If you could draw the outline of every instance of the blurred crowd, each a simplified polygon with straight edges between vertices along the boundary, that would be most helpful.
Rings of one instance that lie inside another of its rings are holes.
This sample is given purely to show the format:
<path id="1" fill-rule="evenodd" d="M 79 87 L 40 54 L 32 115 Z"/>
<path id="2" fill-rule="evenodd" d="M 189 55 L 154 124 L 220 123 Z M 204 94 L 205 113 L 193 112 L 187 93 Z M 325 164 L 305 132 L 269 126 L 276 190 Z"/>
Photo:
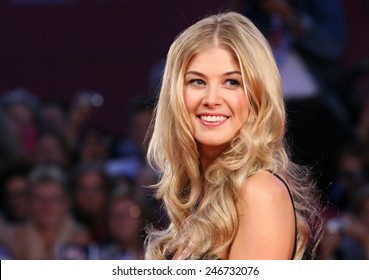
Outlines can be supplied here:
<path id="1" fill-rule="evenodd" d="M 133 102 L 125 124 L 118 125 L 128 126 L 127 135 L 119 139 L 97 128 L 82 129 L 83 125 L 90 119 L 96 107 L 101 105 L 103 98 L 101 93 L 78 91 L 69 105 L 63 106 L 59 103 L 44 102 L 25 89 L 20 88 L 1 94 L 1 101 L 0 169 L 1 175 L 0 258 L 21 259 L 141 259 L 143 255 L 143 241 L 145 237 L 145 227 L 150 225 L 161 226 L 165 221 L 165 217 L 161 211 L 159 203 L 154 199 L 148 186 L 156 183 L 157 175 L 145 162 L 146 145 L 145 138 L 151 118 L 153 107 L 148 101 L 139 101 Z"/>
<path id="2" fill-rule="evenodd" d="M 126 135 L 118 136 L 92 126 L 87 129 L 84 125 L 90 120 L 96 108 L 102 106 L 104 99 L 101 93 L 80 90 L 68 104 L 42 100 L 23 87 L 0 93 L 0 259 L 142 259 L 146 228 L 151 226 L 162 227 L 166 225 L 167 219 L 159 201 L 154 198 L 150 186 L 156 183 L 159 175 L 147 165 L 145 157 L 149 134 L 149 127 L 154 105 L 151 98 L 132 102 L 125 121 L 116 125 L 128 127 Z M 363 63 L 348 71 L 342 71 L 342 58 L 345 52 L 347 27 L 340 1 L 248 0 L 229 0 L 229 8 L 244 14 L 254 21 L 269 41 L 281 72 L 288 119 L 287 136 L 293 159 L 298 162 L 310 166 L 320 191 L 326 223 L 325 230 L 318 252 L 317 259 L 369 259 L 369 99 L 356 94 L 355 87 L 358 80 L 369 73 L 369 58 L 364 58 Z M 161 65 L 153 67 L 154 83 L 160 80 Z"/>

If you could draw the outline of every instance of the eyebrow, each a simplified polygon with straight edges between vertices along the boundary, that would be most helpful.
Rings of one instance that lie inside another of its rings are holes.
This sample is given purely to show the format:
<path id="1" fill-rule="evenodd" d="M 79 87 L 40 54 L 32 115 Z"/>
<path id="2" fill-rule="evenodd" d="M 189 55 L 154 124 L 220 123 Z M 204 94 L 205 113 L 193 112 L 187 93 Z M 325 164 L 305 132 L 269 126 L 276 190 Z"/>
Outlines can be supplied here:
<path id="1" fill-rule="evenodd" d="M 185 73 L 185 75 L 194 74 L 192 75 L 197 75 L 202 77 L 206 77 L 206 75 L 200 72 L 196 71 L 189 71 Z M 242 75 L 240 71 L 234 70 L 236 71 L 230 71 L 223 74 L 221 75 L 228 76 L 235 74 Z"/>

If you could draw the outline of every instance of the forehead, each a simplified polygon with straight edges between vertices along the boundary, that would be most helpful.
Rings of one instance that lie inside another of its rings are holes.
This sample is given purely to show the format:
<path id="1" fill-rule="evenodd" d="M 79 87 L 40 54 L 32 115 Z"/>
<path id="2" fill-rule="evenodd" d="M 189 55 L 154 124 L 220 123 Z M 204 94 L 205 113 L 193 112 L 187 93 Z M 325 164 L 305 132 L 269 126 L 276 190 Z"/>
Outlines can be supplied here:
<path id="1" fill-rule="evenodd" d="M 60 183 L 53 181 L 41 181 L 43 182 L 39 182 L 33 185 L 31 190 L 32 190 L 33 195 L 45 194 L 64 193 L 64 188 Z"/>
<path id="2" fill-rule="evenodd" d="M 196 70 L 198 71 L 202 69 L 215 70 L 222 70 L 229 71 L 240 70 L 240 66 L 235 54 L 229 48 L 217 46 L 218 47 L 208 47 L 201 50 L 194 54 L 189 61 L 188 65 L 186 70 Z"/>

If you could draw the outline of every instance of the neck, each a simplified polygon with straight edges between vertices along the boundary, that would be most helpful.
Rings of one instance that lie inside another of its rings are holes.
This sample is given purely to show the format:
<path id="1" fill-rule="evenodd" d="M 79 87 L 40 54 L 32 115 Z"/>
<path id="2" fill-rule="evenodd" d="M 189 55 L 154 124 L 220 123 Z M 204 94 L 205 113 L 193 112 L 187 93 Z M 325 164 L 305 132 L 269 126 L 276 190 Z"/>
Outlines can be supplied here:
<path id="1" fill-rule="evenodd" d="M 200 149 L 200 160 L 201 166 L 204 172 L 206 171 L 206 170 L 214 160 L 216 160 L 224 151 L 228 146 L 227 144 L 227 146 L 207 147 L 201 146 Z"/>

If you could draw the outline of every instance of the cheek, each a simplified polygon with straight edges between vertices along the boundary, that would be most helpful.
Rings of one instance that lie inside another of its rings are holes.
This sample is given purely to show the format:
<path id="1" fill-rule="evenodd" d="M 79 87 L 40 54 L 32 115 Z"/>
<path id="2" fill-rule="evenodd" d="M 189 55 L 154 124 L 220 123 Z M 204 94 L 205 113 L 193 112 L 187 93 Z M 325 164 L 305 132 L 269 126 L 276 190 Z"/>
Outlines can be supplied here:
<path id="1" fill-rule="evenodd" d="M 249 112 L 249 103 L 244 93 L 238 94 L 235 101 L 237 105 L 238 114 L 239 118 L 242 123 L 246 122 Z"/>
<path id="2" fill-rule="evenodd" d="M 194 109 L 195 108 L 197 103 L 196 98 L 196 97 L 193 93 L 186 91 L 184 93 L 184 100 L 185 106 L 186 108 L 188 113 L 191 113 Z"/>

